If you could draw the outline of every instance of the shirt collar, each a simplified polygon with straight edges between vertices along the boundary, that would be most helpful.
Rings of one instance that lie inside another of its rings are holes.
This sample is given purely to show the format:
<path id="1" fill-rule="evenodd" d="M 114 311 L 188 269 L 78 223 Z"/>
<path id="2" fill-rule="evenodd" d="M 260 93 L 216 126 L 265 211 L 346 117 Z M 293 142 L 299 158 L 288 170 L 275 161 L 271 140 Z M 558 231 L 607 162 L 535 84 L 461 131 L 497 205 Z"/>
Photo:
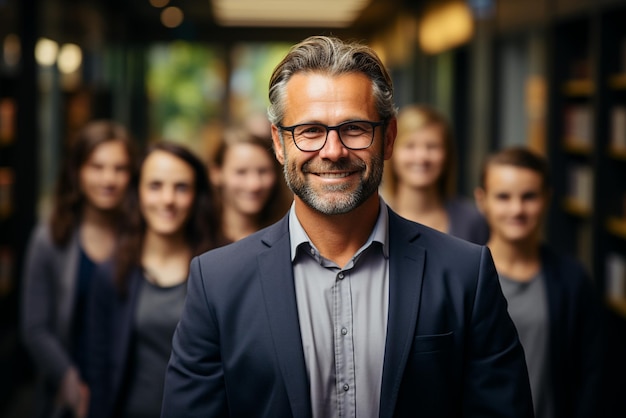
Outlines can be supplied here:
<path id="1" fill-rule="evenodd" d="M 379 197 L 380 201 L 378 217 L 373 229 L 366 243 L 357 253 L 366 248 L 373 242 L 377 242 L 381 244 L 384 258 L 389 258 L 389 238 L 388 215 L 388 208 L 382 197 Z M 291 261 L 293 262 L 297 254 L 298 248 L 303 244 L 308 244 L 314 247 L 304 229 L 297 218 L 295 211 L 295 201 L 291 206 L 289 214 L 289 228 L 291 251 Z"/>

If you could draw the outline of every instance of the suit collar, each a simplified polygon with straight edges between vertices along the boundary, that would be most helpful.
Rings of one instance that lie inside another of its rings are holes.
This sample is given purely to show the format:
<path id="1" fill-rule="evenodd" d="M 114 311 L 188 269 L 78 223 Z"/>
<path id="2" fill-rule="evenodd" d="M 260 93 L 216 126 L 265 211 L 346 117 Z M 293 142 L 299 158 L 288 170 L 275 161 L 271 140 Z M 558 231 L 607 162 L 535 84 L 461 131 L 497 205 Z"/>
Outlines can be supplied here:
<path id="1" fill-rule="evenodd" d="M 382 244 L 382 250 L 385 258 L 389 258 L 388 207 L 381 197 L 379 211 L 376 222 L 367 241 L 357 253 L 370 246 L 372 242 L 378 242 Z M 295 205 L 292 206 L 288 214 L 289 220 L 288 230 L 289 228 L 291 258 L 292 262 L 295 260 L 298 249 L 303 243 L 308 243 L 312 246 L 315 247 L 304 229 L 298 219 L 295 210 Z"/>
<path id="2" fill-rule="evenodd" d="M 389 228 L 390 262 L 389 310 L 381 396 L 380 416 L 385 418 L 393 416 L 396 402 L 403 374 L 413 341 L 418 315 L 426 253 L 425 249 L 420 246 L 416 242 L 420 235 L 419 226 L 400 217 L 389 209 Z M 259 254 L 258 259 L 265 306 L 267 310 L 278 361 L 294 417 L 311 417 L 310 394 L 299 325 L 292 266 L 289 255 L 290 250 L 288 215 L 264 232 L 262 241 L 269 249 Z"/>

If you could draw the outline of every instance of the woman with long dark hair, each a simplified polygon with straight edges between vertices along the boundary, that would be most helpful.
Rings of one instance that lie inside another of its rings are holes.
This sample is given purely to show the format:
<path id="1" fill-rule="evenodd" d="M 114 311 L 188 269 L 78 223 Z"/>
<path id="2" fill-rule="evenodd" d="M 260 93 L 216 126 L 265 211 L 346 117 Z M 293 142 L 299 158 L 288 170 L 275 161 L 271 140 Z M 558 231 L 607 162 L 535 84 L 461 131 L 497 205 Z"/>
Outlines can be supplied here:
<path id="1" fill-rule="evenodd" d="M 85 372 L 88 353 L 86 348 L 88 297 L 92 273 L 97 266 L 110 258 L 122 229 L 129 182 L 135 168 L 135 148 L 130 133 L 122 126 L 109 120 L 98 120 L 87 124 L 69 144 L 55 191 L 51 216 L 37 226 L 30 239 L 25 261 L 21 309 L 22 313 L 21 324 L 24 344 L 32 359 L 37 373 L 37 391 L 34 406 L 38 417 L 63 416 L 67 414 L 78 417 L 86 416 L 89 394 Z"/>
<path id="2" fill-rule="evenodd" d="M 205 165 L 188 149 L 175 143 L 161 142 L 150 147 L 144 157 L 136 180 L 132 184 L 135 207 L 130 213 L 129 226 L 122 234 L 121 244 L 114 260 L 99 271 L 94 280 L 92 321 L 93 337 L 91 345 L 94 354 L 90 369 L 90 376 L 94 383 L 91 417 L 159 417 L 165 370 L 171 350 L 171 339 L 185 300 L 188 269 L 192 257 L 214 247 L 219 240 L 213 198 Z"/>

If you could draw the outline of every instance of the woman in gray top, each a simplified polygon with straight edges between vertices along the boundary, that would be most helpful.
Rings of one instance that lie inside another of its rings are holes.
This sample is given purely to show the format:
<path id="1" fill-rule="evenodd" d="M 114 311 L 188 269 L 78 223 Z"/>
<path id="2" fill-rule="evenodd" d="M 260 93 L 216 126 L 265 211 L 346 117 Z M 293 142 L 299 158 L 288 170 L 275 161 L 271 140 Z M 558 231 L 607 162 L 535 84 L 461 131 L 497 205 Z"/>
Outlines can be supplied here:
<path id="1" fill-rule="evenodd" d="M 455 195 L 456 153 L 451 129 L 445 117 L 432 107 L 424 105 L 409 105 L 399 111 L 397 121 L 398 130 L 392 158 L 386 162 L 381 192 L 385 200 L 397 213 L 406 218 L 466 240 L 480 244 L 486 243 L 489 233 L 488 227 L 484 219 L 472 201 Z"/>
<path id="2" fill-rule="evenodd" d="M 24 344 L 34 364 L 37 375 L 36 398 L 33 403 L 36 417 L 86 416 L 89 394 L 85 371 L 88 354 L 85 345 L 87 330 L 85 316 L 92 271 L 96 266 L 109 258 L 113 251 L 117 237 L 123 226 L 123 204 L 127 197 L 129 181 L 135 167 L 134 145 L 129 133 L 124 127 L 107 120 L 98 120 L 87 124 L 70 143 L 57 184 L 50 218 L 36 227 L 30 239 L 25 261 L 21 307 L 21 328 Z"/>
<path id="3" fill-rule="evenodd" d="M 592 282 L 579 262 L 570 257 L 558 254 L 543 242 L 541 233 L 551 194 L 547 163 L 544 158 L 523 147 L 513 147 L 496 152 L 487 159 L 482 172 L 481 187 L 476 190 L 476 198 L 491 228 L 488 246 L 491 250 L 504 295 L 508 303 L 508 311 L 517 329 L 526 357 L 536 418 L 603 417 L 602 388 L 604 336 L 601 303 Z"/>
<path id="4" fill-rule="evenodd" d="M 130 227 L 122 234 L 120 247 L 113 262 L 102 267 L 94 277 L 90 349 L 94 352 L 88 373 L 93 383 L 90 417 L 159 418 L 165 372 L 171 349 L 171 340 L 185 300 L 188 269 L 192 257 L 214 247 L 219 240 L 213 198 L 205 165 L 187 148 L 173 143 L 161 142 L 151 146 L 142 162 L 138 179 L 132 183 L 135 199 L 135 210 L 130 212 Z"/>

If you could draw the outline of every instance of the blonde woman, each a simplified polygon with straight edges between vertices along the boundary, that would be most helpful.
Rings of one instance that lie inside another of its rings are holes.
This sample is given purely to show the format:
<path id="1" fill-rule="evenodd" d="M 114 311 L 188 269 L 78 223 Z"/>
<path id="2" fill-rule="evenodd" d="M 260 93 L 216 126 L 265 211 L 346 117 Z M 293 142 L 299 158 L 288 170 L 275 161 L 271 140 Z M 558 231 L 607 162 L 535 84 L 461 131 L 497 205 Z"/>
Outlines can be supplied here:
<path id="1" fill-rule="evenodd" d="M 487 242 L 489 231 L 484 219 L 472 201 L 455 195 L 455 182 L 457 158 L 451 129 L 447 120 L 442 114 L 433 108 L 425 105 L 410 105 L 400 110 L 398 117 L 398 132 L 392 158 L 386 162 L 381 192 L 387 203 L 399 214 L 408 219 L 472 242 L 483 244 Z"/>

